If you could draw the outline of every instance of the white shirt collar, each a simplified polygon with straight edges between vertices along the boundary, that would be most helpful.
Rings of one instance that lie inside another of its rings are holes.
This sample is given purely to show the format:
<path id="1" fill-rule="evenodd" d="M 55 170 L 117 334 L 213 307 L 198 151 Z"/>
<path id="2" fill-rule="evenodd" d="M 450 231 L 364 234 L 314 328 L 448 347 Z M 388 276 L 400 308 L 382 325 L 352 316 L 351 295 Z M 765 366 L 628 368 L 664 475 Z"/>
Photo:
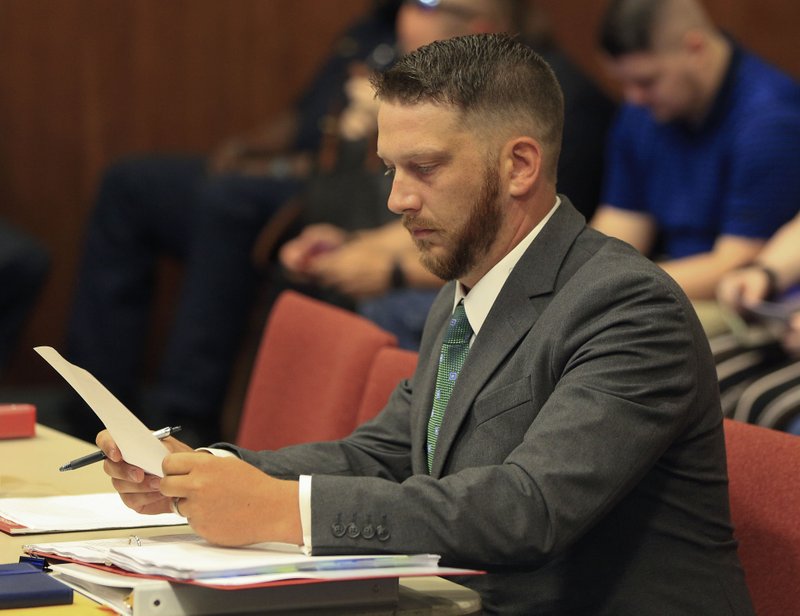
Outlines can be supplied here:
<path id="1" fill-rule="evenodd" d="M 465 310 L 471 327 L 474 333 L 473 340 L 480 330 L 490 310 L 511 272 L 525 252 L 555 212 L 561 203 L 560 197 L 557 196 L 555 204 L 545 217 L 531 230 L 527 236 L 481 278 L 466 295 L 460 281 L 455 286 L 453 309 L 463 298 Z"/>

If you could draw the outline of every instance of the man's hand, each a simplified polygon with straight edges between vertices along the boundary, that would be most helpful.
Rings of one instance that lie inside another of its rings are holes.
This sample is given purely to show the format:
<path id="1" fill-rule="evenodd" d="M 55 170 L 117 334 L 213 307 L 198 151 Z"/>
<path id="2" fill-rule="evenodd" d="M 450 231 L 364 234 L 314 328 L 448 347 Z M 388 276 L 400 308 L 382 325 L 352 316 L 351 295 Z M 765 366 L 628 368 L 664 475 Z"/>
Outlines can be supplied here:
<path id="1" fill-rule="evenodd" d="M 178 499 L 180 513 L 186 517 L 194 530 L 211 543 L 228 546 L 236 546 L 268 541 L 278 541 L 302 545 L 302 531 L 299 508 L 298 483 L 273 478 L 242 460 L 232 457 L 217 457 L 199 452 L 168 454 L 163 463 L 165 477 L 160 480 L 160 492 L 166 497 Z"/>
<path id="2" fill-rule="evenodd" d="M 96 438 L 97 445 L 107 454 L 103 469 L 112 479 L 112 484 L 128 507 L 145 514 L 169 513 L 173 511 L 173 499 L 178 498 L 179 510 L 197 533 L 209 541 L 220 545 L 235 546 L 267 541 L 278 541 L 302 545 L 302 529 L 299 510 L 299 487 L 296 481 L 278 480 L 235 457 L 217 457 L 206 451 L 198 452 L 171 436 L 163 440 L 169 451 L 162 464 L 165 477 L 161 478 L 147 474 L 140 468 L 124 462 L 121 453 L 108 432 L 104 430 Z"/>
<path id="3" fill-rule="evenodd" d="M 754 307 L 768 299 L 770 294 L 775 291 L 774 286 L 774 280 L 764 268 L 759 266 L 752 266 L 730 272 L 722 279 L 717 290 L 718 301 L 732 309 L 746 313 L 748 307 Z M 788 319 L 785 327 L 771 328 L 774 333 L 779 336 L 784 348 L 788 354 L 795 357 L 800 356 L 800 312 L 794 312 Z"/>
<path id="4" fill-rule="evenodd" d="M 280 249 L 279 258 L 281 263 L 288 273 L 297 278 L 309 278 L 309 267 L 313 259 L 322 253 L 340 248 L 348 240 L 348 233 L 341 228 L 328 224 L 316 224 L 308 226 L 295 238 L 285 243 Z"/>
<path id="5" fill-rule="evenodd" d="M 761 267 L 749 267 L 732 271 L 725 275 L 717 287 L 717 297 L 720 302 L 735 310 L 740 310 L 745 307 L 753 306 L 766 299 L 767 295 L 770 291 L 771 282 L 768 274 Z"/>
<path id="6" fill-rule="evenodd" d="M 96 438 L 96 444 L 107 455 L 104 464 L 104 470 L 112 479 L 112 485 L 119 493 L 124 503 L 133 510 L 146 514 L 166 513 L 171 511 L 171 501 L 159 492 L 159 478 L 148 474 L 141 468 L 127 463 L 123 460 L 121 452 L 107 430 L 102 430 Z M 170 452 L 193 452 L 192 448 L 172 437 L 161 440 Z"/>
<path id="7" fill-rule="evenodd" d="M 362 299 L 379 295 L 389 290 L 394 258 L 393 254 L 369 241 L 361 241 L 357 239 L 348 243 L 337 250 L 321 254 L 312 260 L 308 267 L 309 274 L 322 286 L 335 289 L 339 292 L 355 299 Z"/>

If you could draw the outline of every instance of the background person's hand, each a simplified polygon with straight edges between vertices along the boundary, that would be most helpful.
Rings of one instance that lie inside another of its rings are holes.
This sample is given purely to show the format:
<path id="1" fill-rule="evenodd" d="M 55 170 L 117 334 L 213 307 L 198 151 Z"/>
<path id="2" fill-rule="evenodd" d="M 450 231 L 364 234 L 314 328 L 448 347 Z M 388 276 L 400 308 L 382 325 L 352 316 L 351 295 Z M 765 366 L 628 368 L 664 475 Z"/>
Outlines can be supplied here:
<path id="1" fill-rule="evenodd" d="M 346 243 L 349 235 L 345 230 L 330 224 L 314 224 L 306 227 L 298 236 L 284 244 L 279 251 L 279 259 L 282 265 L 290 275 L 297 279 L 301 278 L 308 279 L 311 274 L 309 268 L 314 258 L 323 253 L 338 249 Z"/>
<path id="2" fill-rule="evenodd" d="M 315 281 L 323 287 L 332 288 L 343 294 L 355 299 L 363 299 L 380 295 L 389 290 L 395 258 L 391 252 L 376 246 L 373 242 L 356 239 L 348 243 L 337 250 L 318 255 L 309 264 L 308 271 Z"/>
<path id="3" fill-rule="evenodd" d="M 723 277 L 717 288 L 717 298 L 724 305 L 734 310 L 739 311 L 749 306 L 753 306 L 765 300 L 772 289 L 770 277 L 761 267 L 753 266 L 732 271 Z"/>

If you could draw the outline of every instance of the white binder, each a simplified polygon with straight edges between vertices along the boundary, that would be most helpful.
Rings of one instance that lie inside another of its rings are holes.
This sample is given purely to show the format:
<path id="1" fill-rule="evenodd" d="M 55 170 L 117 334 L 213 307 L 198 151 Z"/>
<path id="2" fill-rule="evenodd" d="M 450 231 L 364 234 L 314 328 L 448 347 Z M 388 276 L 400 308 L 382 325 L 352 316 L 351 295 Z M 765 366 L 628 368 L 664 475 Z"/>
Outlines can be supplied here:
<path id="1" fill-rule="evenodd" d="M 186 584 L 132 577 L 96 569 L 77 564 L 52 565 L 54 576 L 86 596 L 127 616 L 165 616 L 264 613 L 324 608 L 327 613 L 340 607 L 345 614 L 348 609 L 396 605 L 398 598 L 398 578 L 382 578 L 224 590 Z"/>

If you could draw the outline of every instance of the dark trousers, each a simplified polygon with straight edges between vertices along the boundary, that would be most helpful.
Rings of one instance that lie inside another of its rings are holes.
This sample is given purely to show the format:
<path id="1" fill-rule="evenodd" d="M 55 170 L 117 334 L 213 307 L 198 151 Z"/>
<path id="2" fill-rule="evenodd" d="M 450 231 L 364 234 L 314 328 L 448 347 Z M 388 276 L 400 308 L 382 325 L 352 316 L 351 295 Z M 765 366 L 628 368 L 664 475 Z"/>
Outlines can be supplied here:
<path id="1" fill-rule="evenodd" d="M 0 221 L 0 370 L 6 365 L 15 348 L 17 337 L 36 300 L 49 268 L 49 257 L 45 249 L 34 239 Z"/>
<path id="2" fill-rule="evenodd" d="M 196 433 L 198 442 L 219 436 L 219 414 L 251 305 L 257 276 L 250 256 L 254 242 L 265 221 L 300 187 L 297 181 L 236 175 L 209 176 L 202 157 L 172 157 L 129 158 L 111 166 L 105 173 L 88 227 L 68 330 L 67 353 L 70 360 L 90 371 L 152 428 L 182 423 L 187 437 Z M 155 384 L 146 408 L 138 408 L 140 381 L 158 258 L 172 256 L 184 264 L 182 283 Z"/>
<path id="3" fill-rule="evenodd" d="M 418 351 L 427 315 L 440 289 L 400 289 L 388 292 L 384 295 L 366 300 L 360 303 L 358 307 L 358 312 L 397 337 L 399 347 L 414 351 Z"/>

